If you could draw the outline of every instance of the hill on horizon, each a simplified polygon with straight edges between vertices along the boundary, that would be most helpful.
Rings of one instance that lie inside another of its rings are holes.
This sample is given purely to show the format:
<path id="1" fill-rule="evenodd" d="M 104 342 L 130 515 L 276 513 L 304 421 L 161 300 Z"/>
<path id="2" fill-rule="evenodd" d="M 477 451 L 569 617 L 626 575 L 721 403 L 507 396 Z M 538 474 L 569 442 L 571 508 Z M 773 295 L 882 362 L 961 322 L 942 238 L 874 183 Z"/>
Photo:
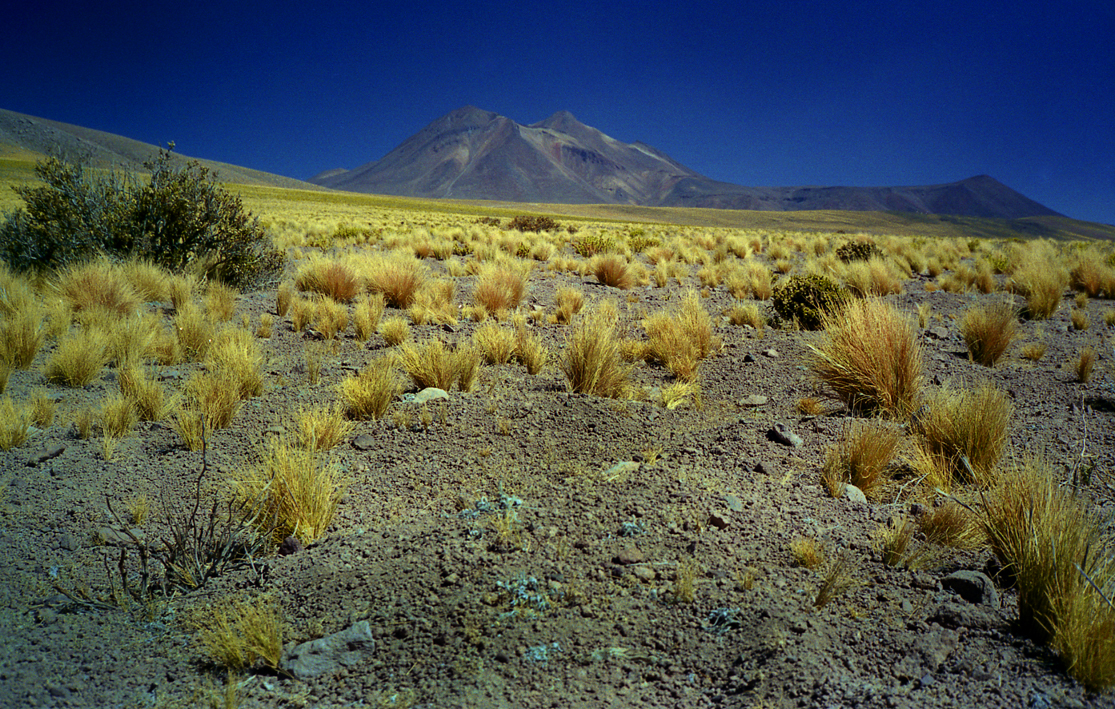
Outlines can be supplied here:
<path id="1" fill-rule="evenodd" d="M 311 183 L 342 190 L 413 197 L 577 204 L 618 204 L 773 211 L 827 210 L 882 211 L 1012 219 L 1043 216 L 1064 216 L 985 175 L 940 185 L 887 187 L 807 186 L 785 187 L 747 187 L 709 179 L 643 142 L 624 143 L 578 121 L 569 111 L 559 111 L 540 123 L 522 125 L 502 115 L 467 105 L 434 121 L 383 157 L 350 170 L 333 168 L 308 179 Z"/>

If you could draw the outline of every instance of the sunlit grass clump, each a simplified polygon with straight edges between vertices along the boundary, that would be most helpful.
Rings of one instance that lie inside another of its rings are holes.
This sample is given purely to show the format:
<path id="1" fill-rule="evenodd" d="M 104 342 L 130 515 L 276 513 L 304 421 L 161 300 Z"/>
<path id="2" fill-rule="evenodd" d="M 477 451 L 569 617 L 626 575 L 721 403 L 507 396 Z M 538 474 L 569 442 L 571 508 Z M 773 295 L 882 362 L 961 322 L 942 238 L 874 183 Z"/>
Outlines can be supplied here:
<path id="1" fill-rule="evenodd" d="M 622 363 L 620 339 L 616 332 L 618 309 L 613 301 L 604 301 L 574 322 L 572 331 L 567 340 L 561 368 L 567 380 L 570 390 L 579 393 L 615 398 L 627 398 L 630 394 L 629 376 L 631 369 Z"/>

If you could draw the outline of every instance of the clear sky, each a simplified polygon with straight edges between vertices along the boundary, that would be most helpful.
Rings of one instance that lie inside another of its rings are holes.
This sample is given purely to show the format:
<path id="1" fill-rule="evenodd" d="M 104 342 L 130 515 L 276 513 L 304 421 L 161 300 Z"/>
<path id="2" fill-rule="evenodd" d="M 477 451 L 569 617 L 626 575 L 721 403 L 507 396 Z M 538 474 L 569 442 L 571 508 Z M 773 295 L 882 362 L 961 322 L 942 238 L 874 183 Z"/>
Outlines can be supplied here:
<path id="1" fill-rule="evenodd" d="M 353 167 L 378 159 L 434 119 L 468 103 L 529 125 L 563 109 L 622 142 L 644 141 L 708 177 L 750 186 L 938 184 L 985 173 L 1057 211 L 1076 218 L 1115 224 L 1115 3 L 1110 0 L 1029 1 L 953 0 L 873 0 L 748 2 L 590 0 L 546 3 L 374 2 L 65 2 L 39 0 L 8 5 L 0 51 L 0 108 L 94 128 L 157 144 L 175 141 L 179 152 L 300 178 L 334 167 Z"/>

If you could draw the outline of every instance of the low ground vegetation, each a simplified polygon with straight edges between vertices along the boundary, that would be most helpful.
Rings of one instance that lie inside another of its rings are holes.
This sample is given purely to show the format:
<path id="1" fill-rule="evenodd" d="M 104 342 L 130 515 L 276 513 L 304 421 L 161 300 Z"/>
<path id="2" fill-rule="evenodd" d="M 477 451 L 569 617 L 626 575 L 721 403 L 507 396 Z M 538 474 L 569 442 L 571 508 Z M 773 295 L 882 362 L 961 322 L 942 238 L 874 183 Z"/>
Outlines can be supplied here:
<path id="1" fill-rule="evenodd" d="M 0 446 L 7 470 L 23 468 L 33 446 L 61 441 L 72 478 L 116 498 L 148 494 L 162 511 L 119 532 L 131 543 L 78 549 L 80 583 L 65 587 L 83 606 L 150 614 L 197 638 L 182 674 L 235 678 L 228 686 L 266 702 L 265 682 L 237 682 L 245 674 L 282 675 L 282 643 L 320 638 L 359 618 L 377 624 L 375 682 L 437 704 L 443 683 L 469 692 L 497 671 L 508 685 L 567 666 L 640 695 L 689 691 L 672 663 L 699 663 L 711 633 L 743 664 L 771 656 L 763 644 L 793 625 L 857 638 L 886 659 L 862 669 L 905 689 L 926 676 L 952 687 L 950 669 L 919 667 L 916 678 L 891 676 L 910 649 L 885 638 L 929 634 L 932 600 L 908 580 L 997 564 L 995 582 L 1029 640 L 1042 646 L 1076 684 L 1057 684 L 1058 696 L 1110 701 L 1115 563 L 1100 507 L 1111 504 L 1115 453 L 1100 434 L 1111 415 L 1109 249 L 1063 245 L 666 226 L 580 220 L 574 230 L 554 224 L 392 208 L 373 218 L 351 211 L 326 224 L 270 216 L 275 246 L 289 261 L 279 285 L 264 291 L 219 286 L 220 268 L 167 270 L 144 260 L 66 258 L 57 271 L 34 277 L 0 269 L 0 354 L 7 390 L 0 402 Z M 249 595 L 222 589 L 208 616 L 170 613 L 199 604 L 186 558 L 174 558 L 161 594 L 136 541 L 175 532 L 174 519 L 203 519 L 215 497 L 238 538 L 263 540 L 219 569 Z M 1030 682 L 1051 682 L 1005 624 L 992 635 L 968 628 L 978 659 Z M 775 702 L 776 691 L 710 659 L 692 683 Z M 115 520 L 87 495 L 60 524 L 77 536 L 113 533 Z M 42 504 L 22 481 L 4 490 L 26 510 Z M 807 440 L 797 446 L 771 440 L 775 424 L 786 424 Z M 851 484 L 866 494 L 866 506 L 844 499 Z M 783 684 L 798 675 L 768 659 Z M 420 669 L 432 655 L 452 673 Z M 192 487 L 200 460 L 212 479 Z M 1021 456 L 1029 447 L 1047 449 L 1041 461 Z M 373 592 L 351 568 L 375 576 Z M 622 684 L 638 668 L 639 686 Z"/>

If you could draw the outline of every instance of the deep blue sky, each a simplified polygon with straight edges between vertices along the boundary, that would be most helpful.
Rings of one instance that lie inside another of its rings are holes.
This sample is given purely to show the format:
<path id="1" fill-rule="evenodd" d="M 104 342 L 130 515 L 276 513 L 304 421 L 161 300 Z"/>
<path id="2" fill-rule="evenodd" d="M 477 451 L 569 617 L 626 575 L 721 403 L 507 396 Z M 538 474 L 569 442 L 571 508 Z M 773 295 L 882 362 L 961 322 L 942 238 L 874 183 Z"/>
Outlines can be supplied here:
<path id="1" fill-rule="evenodd" d="M 0 51 L 0 107 L 157 143 L 176 141 L 179 152 L 301 178 L 332 167 L 352 167 L 378 159 L 423 126 L 468 103 L 529 125 L 563 108 L 618 140 L 646 142 L 708 177 L 746 185 L 914 185 L 944 183 L 986 173 L 1043 204 L 1075 218 L 1115 224 L 1115 4 L 1110 0 L 1055 2 L 965 0 L 801 2 L 630 2 L 623 0 L 535 3 L 434 2 L 262 3 L 58 2 L 39 0 L 8 8 Z"/>

